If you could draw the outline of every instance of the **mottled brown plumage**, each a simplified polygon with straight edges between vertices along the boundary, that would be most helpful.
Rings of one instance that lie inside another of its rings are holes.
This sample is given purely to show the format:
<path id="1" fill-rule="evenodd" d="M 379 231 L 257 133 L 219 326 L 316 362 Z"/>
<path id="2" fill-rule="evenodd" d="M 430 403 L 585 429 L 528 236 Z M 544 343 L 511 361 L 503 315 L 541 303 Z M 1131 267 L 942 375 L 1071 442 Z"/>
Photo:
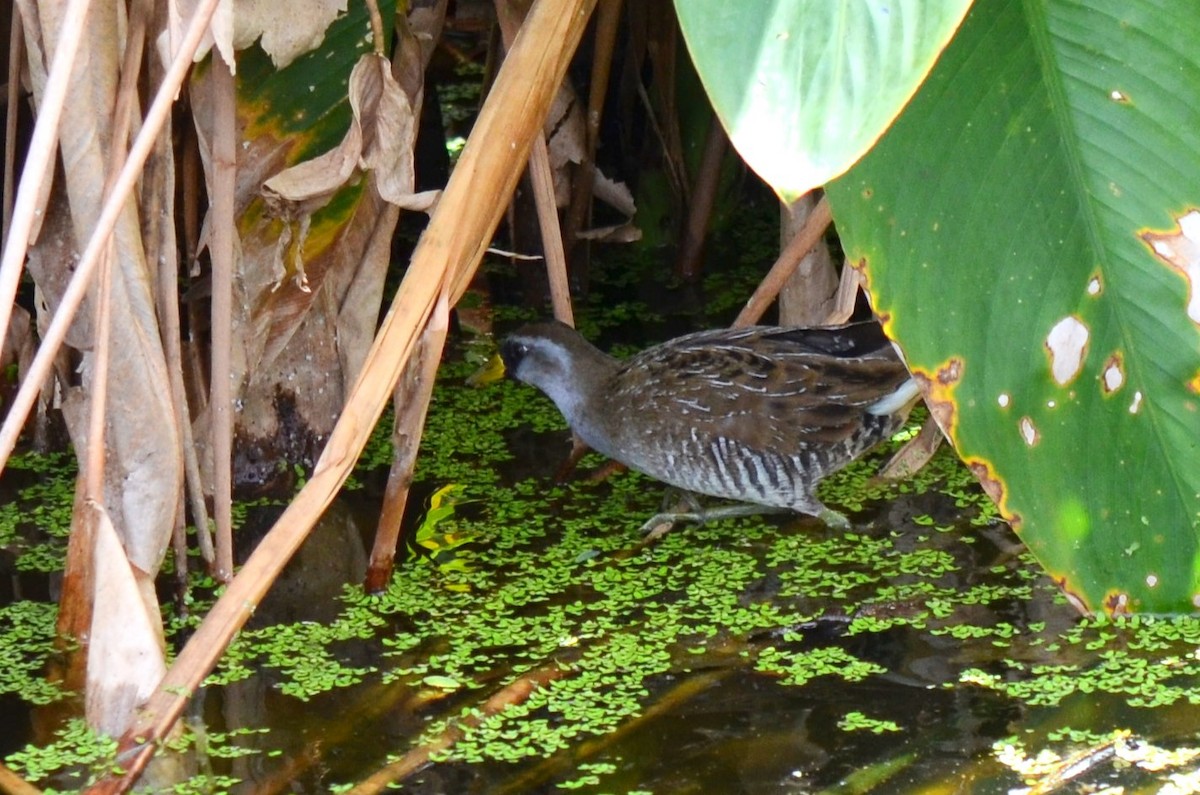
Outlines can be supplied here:
<path id="1" fill-rule="evenodd" d="M 598 350 L 571 328 L 555 322 L 528 325 L 506 339 L 500 349 L 509 375 L 540 389 L 554 401 L 576 434 L 593 449 L 649 476 L 691 492 L 820 516 L 839 525 L 846 521 L 817 501 L 813 490 L 819 481 L 900 428 L 917 394 L 915 382 L 876 322 L 815 329 L 763 327 L 706 331 L 679 337 L 646 350 L 623 362 Z"/>

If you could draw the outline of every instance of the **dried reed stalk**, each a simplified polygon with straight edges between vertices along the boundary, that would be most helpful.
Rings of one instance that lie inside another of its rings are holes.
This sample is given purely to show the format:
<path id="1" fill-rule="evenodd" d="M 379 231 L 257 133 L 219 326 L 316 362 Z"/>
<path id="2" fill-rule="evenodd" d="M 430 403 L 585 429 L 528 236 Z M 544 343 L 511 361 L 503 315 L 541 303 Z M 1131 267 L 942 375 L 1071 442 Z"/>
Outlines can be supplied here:
<path id="1" fill-rule="evenodd" d="M 832 220 L 831 212 L 826 197 L 822 196 L 810 214 L 804 226 L 787 245 L 733 323 L 733 327 L 743 327 L 756 323 L 799 265 L 804 256 L 820 238 Z"/>
<path id="2" fill-rule="evenodd" d="M 7 241 L 12 220 L 16 151 L 17 124 L 19 112 L 20 80 L 12 78 L 20 74 L 24 55 L 24 38 L 22 26 L 20 7 L 14 4 L 11 9 L 8 69 L 7 73 L 10 77 L 6 87 L 5 104 L 5 138 L 3 172 L 2 222 L 0 222 L 0 233 Z"/>
<path id="3" fill-rule="evenodd" d="M 391 577 L 403 517 L 412 481 L 424 425 L 449 324 L 449 309 L 443 292 L 421 336 L 395 391 L 396 418 L 392 436 L 393 458 L 385 491 L 381 513 L 364 583 L 367 593 L 383 591 Z"/>
<path id="4" fill-rule="evenodd" d="M 569 325 L 575 326 L 570 294 L 565 251 L 556 202 L 553 171 L 545 135 L 540 133 L 534 139 L 529 161 L 529 171 L 541 236 L 553 313 L 555 318 Z M 496 0 L 495 7 L 505 49 L 510 49 L 520 27 L 519 6 L 506 0 Z"/>
<path id="5" fill-rule="evenodd" d="M 214 54 L 212 68 L 214 101 L 213 162 L 212 230 L 209 248 L 212 266 L 210 403 L 211 413 L 210 440 L 213 458 L 213 513 L 215 520 L 215 557 L 214 578 L 227 583 L 233 578 L 232 504 L 233 387 L 231 383 L 233 336 L 233 275 L 235 268 L 235 217 L 234 198 L 236 177 L 236 86 L 230 66 Z"/>
<path id="6" fill-rule="evenodd" d="M 603 106 L 607 95 L 621 12 L 622 0 L 600 0 L 597 6 L 592 65 L 586 120 L 586 138 L 584 158 L 576 170 L 577 177 L 574 183 L 571 201 L 567 214 L 565 226 L 565 244 L 573 253 L 580 232 L 586 223 L 590 223 L 595 171 L 595 156 L 598 145 Z"/>

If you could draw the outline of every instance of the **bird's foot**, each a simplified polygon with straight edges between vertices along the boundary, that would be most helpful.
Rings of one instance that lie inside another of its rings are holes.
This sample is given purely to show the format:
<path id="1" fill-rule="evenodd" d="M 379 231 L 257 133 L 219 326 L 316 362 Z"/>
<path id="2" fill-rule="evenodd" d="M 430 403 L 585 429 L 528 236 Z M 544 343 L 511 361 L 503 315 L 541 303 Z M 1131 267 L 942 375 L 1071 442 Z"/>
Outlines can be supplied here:
<path id="1" fill-rule="evenodd" d="M 789 513 L 789 509 L 749 503 L 741 503 L 708 508 L 702 507 L 695 495 L 686 491 L 671 509 L 665 509 L 652 517 L 641 526 L 640 531 L 645 540 L 654 540 L 663 536 L 681 522 L 703 525 L 711 521 L 772 513 Z M 804 512 L 816 517 L 832 530 L 847 531 L 852 525 L 845 515 L 814 500 L 815 505 L 805 506 Z"/>
<path id="2" fill-rule="evenodd" d="M 668 511 L 659 513 L 653 516 L 640 527 L 640 534 L 648 539 L 656 539 L 664 535 L 680 522 L 687 522 L 699 524 L 705 524 L 706 514 L 702 512 L 672 512 Z"/>
<path id="3" fill-rule="evenodd" d="M 703 525 L 708 515 L 702 507 L 696 494 L 669 486 L 663 498 L 661 511 L 653 516 L 641 526 L 640 533 L 645 541 L 654 541 L 670 532 L 676 524 L 686 522 Z"/>
<path id="4" fill-rule="evenodd" d="M 835 510 L 823 506 L 822 509 L 817 513 L 817 517 L 832 530 L 847 531 L 851 528 L 851 523 L 845 515 Z"/>
<path id="5" fill-rule="evenodd" d="M 693 506 L 691 510 L 681 511 L 665 511 L 655 515 L 642 525 L 641 532 L 643 536 L 657 538 L 669 532 L 676 523 L 689 522 L 702 525 L 711 521 L 772 513 L 788 513 L 787 509 L 748 503 L 722 506 L 711 508 L 701 508 L 693 498 L 688 501 Z"/>

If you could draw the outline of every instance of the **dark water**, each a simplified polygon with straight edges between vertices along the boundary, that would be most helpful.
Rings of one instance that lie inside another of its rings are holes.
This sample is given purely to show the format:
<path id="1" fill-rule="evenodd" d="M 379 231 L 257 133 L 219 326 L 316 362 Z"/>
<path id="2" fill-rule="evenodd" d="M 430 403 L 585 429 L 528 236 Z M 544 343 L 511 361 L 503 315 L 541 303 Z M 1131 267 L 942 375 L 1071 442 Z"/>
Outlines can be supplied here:
<path id="1" fill-rule="evenodd" d="M 876 458 L 829 484 L 825 499 L 849 511 L 855 529 L 842 536 L 809 519 L 753 519 L 680 529 L 645 547 L 635 529 L 658 505 L 661 489 L 631 474 L 555 487 L 550 477 L 567 445 L 553 415 L 505 386 L 491 393 L 443 393 L 433 407 L 415 515 L 435 487 L 464 483 L 464 501 L 435 537 L 467 539 L 442 559 L 408 557 L 386 595 L 366 598 L 359 589 L 378 505 L 372 483 L 335 503 L 264 602 L 230 657 L 190 707 L 182 750 L 161 756 L 148 791 L 249 793 L 379 791 L 383 781 L 410 793 L 610 793 L 1009 792 L 1029 781 L 1070 792 L 1116 785 L 1150 790 L 1196 767 L 1184 752 L 1196 741 L 1200 638 L 1191 622 L 1081 623 L 945 451 L 917 483 L 881 486 L 869 482 Z M 0 755 L 40 785 L 74 792 L 91 776 L 84 762 L 48 763 L 48 753 L 16 752 L 26 744 L 64 751 L 62 703 L 40 708 L 6 692 L 0 696 Z M 3 578 L 9 603 L 50 600 L 51 579 L 8 567 Z M 248 544 L 278 509 L 252 510 L 242 537 Z M 1041 751 L 1069 760 L 1040 771 L 1022 765 Z M 1164 767 L 1137 760 L 1148 748 L 1177 753 Z M 483 468 L 484 458 L 509 456 L 500 467 Z M 517 692 L 530 677 L 542 683 L 530 694 Z M 434 763 L 423 755 L 436 745 L 444 750 Z M 447 417 L 471 417 L 469 432 Z"/>

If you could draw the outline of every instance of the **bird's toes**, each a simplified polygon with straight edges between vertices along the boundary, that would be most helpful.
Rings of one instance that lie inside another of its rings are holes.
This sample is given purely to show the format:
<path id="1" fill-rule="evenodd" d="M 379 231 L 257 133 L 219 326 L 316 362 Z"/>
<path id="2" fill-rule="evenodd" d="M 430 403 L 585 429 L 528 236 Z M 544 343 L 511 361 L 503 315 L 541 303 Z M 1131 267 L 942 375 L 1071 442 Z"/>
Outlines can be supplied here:
<path id="1" fill-rule="evenodd" d="M 851 523 L 845 515 L 835 510 L 825 507 L 820 512 L 818 516 L 829 528 L 841 531 L 848 531 L 851 527 Z"/>

